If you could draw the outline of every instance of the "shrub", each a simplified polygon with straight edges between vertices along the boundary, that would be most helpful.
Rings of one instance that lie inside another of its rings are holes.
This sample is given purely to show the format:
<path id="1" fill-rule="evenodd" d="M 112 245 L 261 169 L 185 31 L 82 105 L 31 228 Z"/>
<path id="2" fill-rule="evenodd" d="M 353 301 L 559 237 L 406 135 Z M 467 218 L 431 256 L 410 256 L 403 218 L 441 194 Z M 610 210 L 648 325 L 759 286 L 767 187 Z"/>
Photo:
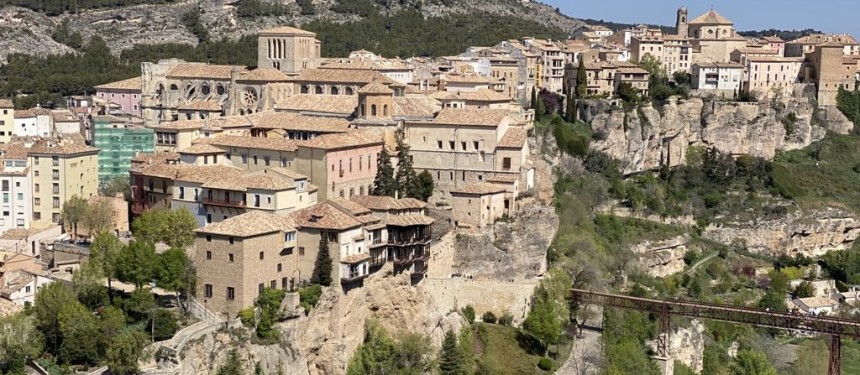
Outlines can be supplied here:
<path id="1" fill-rule="evenodd" d="M 684 255 L 683 260 L 684 258 L 684 262 L 688 265 L 691 265 L 695 263 L 698 257 L 698 253 L 694 250 L 688 250 Z"/>
<path id="2" fill-rule="evenodd" d="M 497 318 L 495 314 L 490 311 L 486 311 L 482 316 L 482 321 L 486 323 L 494 324 L 497 322 Z"/>
<path id="3" fill-rule="evenodd" d="M 538 363 L 538 367 L 542 370 L 547 371 L 551 371 L 553 368 L 553 362 L 550 358 L 546 357 L 542 357 L 539 361 Z"/>
<path id="4" fill-rule="evenodd" d="M 299 289 L 300 305 L 308 312 L 315 307 L 318 302 L 322 292 L 322 288 L 319 284 L 315 284 L 304 288 Z"/>
<path id="5" fill-rule="evenodd" d="M 171 311 L 164 309 L 156 309 L 154 317 L 154 328 L 150 320 L 150 329 L 153 334 L 156 341 L 165 340 L 171 338 L 179 328 L 177 316 Z"/>
<path id="6" fill-rule="evenodd" d="M 462 309 L 462 312 L 464 317 L 467 321 L 467 322 L 471 324 L 475 321 L 475 313 L 474 308 L 470 305 L 468 305 Z"/>
<path id="7" fill-rule="evenodd" d="M 510 312 L 506 312 L 502 317 L 500 317 L 498 321 L 500 325 L 507 326 L 511 326 L 513 322 L 513 317 L 511 313 Z"/>
<path id="8" fill-rule="evenodd" d="M 255 311 L 253 307 L 249 307 L 239 311 L 238 316 L 243 325 L 251 329 L 253 329 L 256 325 L 256 315 Z"/>

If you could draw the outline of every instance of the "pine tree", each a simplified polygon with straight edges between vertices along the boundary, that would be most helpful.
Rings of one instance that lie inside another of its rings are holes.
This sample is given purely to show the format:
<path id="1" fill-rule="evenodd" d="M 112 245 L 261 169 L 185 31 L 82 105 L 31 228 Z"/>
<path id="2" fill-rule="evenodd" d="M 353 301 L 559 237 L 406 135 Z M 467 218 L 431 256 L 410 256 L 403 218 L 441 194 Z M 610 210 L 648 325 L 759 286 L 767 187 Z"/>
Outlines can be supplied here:
<path id="1" fill-rule="evenodd" d="M 320 232 L 320 240 L 319 249 L 315 264 L 315 270 L 317 281 L 324 286 L 330 286 L 332 283 L 332 269 L 333 271 L 332 259 L 329 251 L 328 242 L 328 237 L 326 232 Z"/>
<path id="2" fill-rule="evenodd" d="M 385 147 L 383 147 L 377 158 L 377 172 L 374 181 L 374 187 L 372 195 L 383 196 L 394 196 L 397 189 L 396 182 L 394 178 L 394 171 L 389 154 Z"/>
<path id="3" fill-rule="evenodd" d="M 456 336 L 452 330 L 448 330 L 443 341 L 441 352 L 439 358 L 439 367 L 441 375 L 466 375 L 465 364 L 465 358 L 462 350 L 458 344 Z"/>
<path id="4" fill-rule="evenodd" d="M 410 146 L 404 141 L 404 130 L 401 128 L 396 131 L 396 142 L 398 150 L 398 159 L 396 176 L 395 180 L 399 197 L 403 198 L 408 197 L 419 199 L 422 197 L 422 190 L 412 164 L 412 160 L 409 154 Z"/>

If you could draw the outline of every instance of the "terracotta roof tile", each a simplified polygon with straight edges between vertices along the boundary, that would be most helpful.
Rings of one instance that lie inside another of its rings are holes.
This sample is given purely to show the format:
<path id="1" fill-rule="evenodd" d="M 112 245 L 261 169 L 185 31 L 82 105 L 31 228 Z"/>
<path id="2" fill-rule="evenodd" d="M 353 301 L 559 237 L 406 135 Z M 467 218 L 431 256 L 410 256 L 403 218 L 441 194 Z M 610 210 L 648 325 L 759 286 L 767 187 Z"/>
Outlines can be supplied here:
<path id="1" fill-rule="evenodd" d="M 427 203 L 413 198 L 407 198 L 397 199 L 387 196 L 374 196 L 368 195 L 366 196 L 353 196 L 350 200 L 355 203 L 371 210 L 381 211 L 398 210 L 409 210 L 426 208 Z"/>
<path id="2" fill-rule="evenodd" d="M 273 174 L 258 174 L 247 174 L 231 178 L 223 178 L 205 182 L 201 187 L 208 188 L 225 190 L 246 191 L 249 189 L 257 189 L 273 191 L 278 191 L 289 190 L 295 188 L 295 181 L 284 177 Z"/>
<path id="3" fill-rule="evenodd" d="M 382 136 L 371 131 L 352 131 L 352 132 L 333 134 L 324 134 L 307 141 L 301 141 L 299 147 L 304 147 L 322 149 L 333 149 L 357 147 L 376 145 L 382 145 L 383 141 Z"/>
<path id="4" fill-rule="evenodd" d="M 339 118 L 312 116 L 307 116 L 295 113 L 285 112 L 259 112 L 245 117 L 252 123 L 254 128 L 261 129 L 278 129 L 291 130 L 310 131 L 324 133 L 335 133 L 348 131 L 349 126 L 349 122 L 344 119 Z"/>
<path id="5" fill-rule="evenodd" d="M 435 221 L 432 217 L 423 215 L 413 214 L 407 215 L 392 215 L 388 216 L 387 220 L 387 224 L 391 226 L 397 226 L 401 227 L 423 225 L 430 225 Z"/>
<path id="6" fill-rule="evenodd" d="M 142 78 L 139 76 L 124 80 L 108 83 L 100 85 L 94 87 L 97 91 L 102 90 L 127 90 L 142 91 Z"/>
<path id="7" fill-rule="evenodd" d="M 445 108 L 436 117 L 433 122 L 439 124 L 466 125 L 497 127 L 511 112 L 506 109 L 461 109 Z"/>
<path id="8" fill-rule="evenodd" d="M 298 228 L 307 228 L 337 230 L 344 230 L 361 226 L 362 223 L 353 217 L 337 208 L 329 202 L 323 202 L 291 213 L 290 217 Z"/>
<path id="9" fill-rule="evenodd" d="M 12 142 L 4 144 L 0 144 L 0 154 L 6 159 L 14 159 L 18 160 L 27 159 L 29 151 L 25 144 L 21 142 Z"/>
<path id="10" fill-rule="evenodd" d="M 188 103 L 182 104 L 178 106 L 178 110 L 204 111 L 213 112 L 222 112 L 222 106 L 218 102 L 212 101 L 193 101 Z"/>
<path id="11" fill-rule="evenodd" d="M 445 80 L 450 83 L 465 83 L 488 84 L 497 84 L 501 82 L 498 79 L 491 77 L 468 74 L 449 74 L 444 77 Z"/>
<path id="12" fill-rule="evenodd" d="M 503 94 L 496 91 L 485 88 L 483 88 L 473 92 L 457 92 L 439 91 L 432 94 L 430 96 L 441 101 L 452 100 L 460 100 L 484 102 L 500 102 L 502 103 L 511 101 L 511 99 Z"/>
<path id="13" fill-rule="evenodd" d="M 281 27 L 276 27 L 265 29 L 259 31 L 259 35 L 289 35 L 306 36 L 313 37 L 317 35 L 312 32 L 293 27 L 287 26 L 279 26 Z"/>
<path id="14" fill-rule="evenodd" d="M 0 99 L 0 108 L 14 108 L 14 106 L 12 100 L 8 99 Z"/>
<path id="15" fill-rule="evenodd" d="M 707 12 L 695 18 L 688 23 L 690 24 L 719 25 L 731 25 L 734 23 L 712 9 Z"/>
<path id="16" fill-rule="evenodd" d="M 35 143 L 30 147 L 29 154 L 69 155 L 87 153 L 92 153 L 96 154 L 99 150 L 96 148 L 85 145 L 82 141 L 73 141 L 62 139 L 58 142 L 41 139 Z"/>
<path id="17" fill-rule="evenodd" d="M 280 231 L 287 232 L 295 231 L 295 227 L 293 221 L 288 217 L 269 213 L 258 210 L 252 210 L 248 212 L 219 222 L 196 229 L 196 232 L 200 233 L 244 237 L 248 237 Z"/>
<path id="18" fill-rule="evenodd" d="M 182 154 L 200 155 L 209 154 L 221 154 L 225 153 L 225 151 L 217 147 L 204 143 L 198 143 L 191 146 L 187 147 L 183 149 L 177 150 L 177 153 Z"/>
<path id="19" fill-rule="evenodd" d="M 511 184 L 519 180 L 519 175 L 511 173 L 509 174 L 504 174 L 498 173 L 487 177 L 486 182 L 500 183 Z"/>
<path id="20" fill-rule="evenodd" d="M 340 260 L 341 263 L 353 264 L 360 263 L 369 259 L 370 259 L 370 255 L 367 253 L 358 253 L 360 254 L 356 254 L 350 255 L 345 257 Z"/>
<path id="21" fill-rule="evenodd" d="M 372 82 L 378 80 L 385 84 L 392 84 L 394 81 L 375 70 L 355 69 L 305 69 L 298 76 L 291 79 L 295 82 L 306 83 L 338 83 L 357 84 L 364 85 Z"/>
<path id="22" fill-rule="evenodd" d="M 286 151 L 290 152 L 298 150 L 296 141 L 280 137 L 254 137 L 225 135 L 220 135 L 209 141 L 209 145 L 227 148 L 232 147 L 281 151 Z"/>
<path id="23" fill-rule="evenodd" d="M 357 106 L 358 100 L 357 96 L 353 95 L 328 95 L 298 94 L 282 100 L 278 102 L 276 109 L 289 111 L 333 114 L 347 116 L 353 114 Z"/>
<path id="24" fill-rule="evenodd" d="M 505 192 L 505 188 L 497 186 L 493 184 L 485 182 L 480 182 L 456 189 L 449 191 L 453 194 L 483 195 L 495 194 Z"/>
<path id="25" fill-rule="evenodd" d="M 432 118 L 434 114 L 438 112 L 441 108 L 440 102 L 432 98 L 423 95 L 421 96 L 409 96 L 393 97 L 393 117 L 412 118 Z"/>
<path id="26" fill-rule="evenodd" d="M 237 81 L 250 81 L 273 82 L 287 82 L 290 78 L 279 70 L 272 68 L 260 68 L 249 71 L 243 71 L 238 77 Z"/>
<path id="27" fill-rule="evenodd" d="M 338 197 L 329 198 L 329 202 L 337 206 L 341 209 L 353 215 L 362 215 L 369 214 L 372 212 L 368 208 L 353 201 Z"/>
<path id="28" fill-rule="evenodd" d="M 527 137 L 527 133 L 525 129 L 516 127 L 509 127 L 503 136 L 497 144 L 497 147 L 502 148 L 514 148 L 521 149 L 525 144 Z"/>
<path id="29" fill-rule="evenodd" d="M 357 93 L 362 94 L 382 94 L 393 95 L 394 91 L 384 84 L 378 80 L 375 80 L 357 90 Z"/>
<path id="30" fill-rule="evenodd" d="M 174 67 L 167 73 L 166 77 L 185 78 L 205 78 L 226 80 L 231 78 L 231 72 L 235 69 L 241 71 L 245 70 L 245 68 L 241 66 L 227 65 L 216 65 L 201 63 L 180 63 Z"/>

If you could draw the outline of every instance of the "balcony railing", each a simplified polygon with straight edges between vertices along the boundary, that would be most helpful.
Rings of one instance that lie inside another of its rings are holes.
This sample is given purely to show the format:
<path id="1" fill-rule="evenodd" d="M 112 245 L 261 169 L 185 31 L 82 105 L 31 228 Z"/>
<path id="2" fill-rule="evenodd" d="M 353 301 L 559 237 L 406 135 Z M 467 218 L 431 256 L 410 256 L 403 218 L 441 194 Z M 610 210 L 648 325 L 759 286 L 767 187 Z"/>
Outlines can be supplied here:
<path id="1" fill-rule="evenodd" d="M 238 207 L 245 207 L 247 202 L 241 201 L 225 200 L 210 198 L 204 198 L 203 201 L 204 204 L 221 206 Z"/>
<path id="2" fill-rule="evenodd" d="M 431 235 L 419 235 L 417 236 L 397 236 L 389 237 L 388 244 L 392 245 L 403 246 L 411 245 L 416 244 L 425 243 L 431 240 Z"/>
<path id="3" fill-rule="evenodd" d="M 369 274 L 362 274 L 358 272 L 350 272 L 350 273 L 341 277 L 341 281 L 344 282 L 348 283 L 355 282 L 359 281 L 369 276 Z"/>
<path id="4" fill-rule="evenodd" d="M 395 266 L 402 266 L 407 265 L 413 263 L 417 261 L 423 261 L 429 259 L 429 251 L 426 249 L 417 249 L 411 253 L 405 251 L 401 254 L 396 253 L 398 252 L 393 251 L 389 253 L 389 260 L 393 262 Z"/>

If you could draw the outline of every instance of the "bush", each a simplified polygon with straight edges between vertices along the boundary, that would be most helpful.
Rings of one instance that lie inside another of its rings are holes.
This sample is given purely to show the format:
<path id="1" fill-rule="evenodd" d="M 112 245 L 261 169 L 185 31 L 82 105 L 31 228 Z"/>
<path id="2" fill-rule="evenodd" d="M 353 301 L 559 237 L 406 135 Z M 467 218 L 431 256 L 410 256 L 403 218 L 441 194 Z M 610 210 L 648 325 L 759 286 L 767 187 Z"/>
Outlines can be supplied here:
<path id="1" fill-rule="evenodd" d="M 251 329 L 255 328 L 256 324 L 256 313 L 254 307 L 249 307 L 239 311 L 238 316 L 243 325 L 248 328 Z"/>
<path id="2" fill-rule="evenodd" d="M 547 371 L 551 371 L 553 368 L 553 362 L 550 358 L 546 357 L 542 357 L 539 361 L 538 363 L 538 367 L 542 370 Z"/>
<path id="3" fill-rule="evenodd" d="M 494 324 L 497 322 L 497 318 L 495 314 L 490 311 L 486 311 L 482 316 L 482 321 L 486 323 Z"/>
<path id="4" fill-rule="evenodd" d="M 685 264 L 690 265 L 694 264 L 698 258 L 698 253 L 694 250 L 688 250 L 684 255 L 683 259 L 684 259 Z"/>
<path id="5" fill-rule="evenodd" d="M 474 308 L 470 305 L 468 305 L 462 309 L 462 312 L 464 316 L 468 323 L 472 324 L 475 320 L 475 313 Z"/>
<path id="6" fill-rule="evenodd" d="M 163 309 L 156 309 L 154 317 L 154 328 L 151 320 L 149 330 L 153 333 L 155 341 L 160 341 L 170 339 L 175 334 L 179 327 L 176 315 L 171 311 Z"/>
<path id="7" fill-rule="evenodd" d="M 300 305 L 308 312 L 315 307 L 318 302 L 322 292 L 322 288 L 319 284 L 315 284 L 304 288 L 299 289 Z"/>
<path id="8" fill-rule="evenodd" d="M 513 316 L 508 312 L 506 312 L 498 321 L 500 325 L 507 326 L 511 326 L 513 322 Z"/>

